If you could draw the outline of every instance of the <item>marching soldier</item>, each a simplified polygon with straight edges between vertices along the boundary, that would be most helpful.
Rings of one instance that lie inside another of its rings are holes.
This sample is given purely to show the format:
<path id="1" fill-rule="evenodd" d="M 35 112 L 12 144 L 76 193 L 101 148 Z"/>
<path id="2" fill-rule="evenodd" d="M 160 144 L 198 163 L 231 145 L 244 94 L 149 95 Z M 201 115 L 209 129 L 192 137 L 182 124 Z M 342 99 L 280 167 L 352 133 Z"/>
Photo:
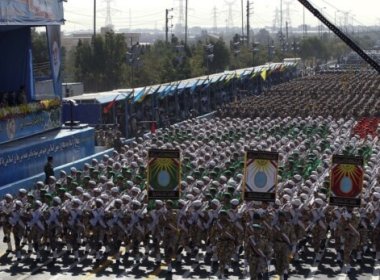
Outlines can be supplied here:
<path id="1" fill-rule="evenodd" d="M 292 226 L 287 217 L 288 213 L 281 210 L 278 214 L 278 224 L 274 225 L 274 229 L 273 238 L 275 263 L 276 272 L 280 277 L 281 280 L 285 280 L 288 278 L 289 268 L 289 263 L 291 256 L 291 249 L 294 243 L 295 239 L 295 235 L 294 230 Z"/>
<path id="2" fill-rule="evenodd" d="M 24 222 L 23 204 L 20 200 L 16 200 L 14 208 L 10 215 L 9 220 L 9 224 L 11 225 L 15 243 L 16 255 L 17 261 L 21 261 L 21 240 L 25 234 L 25 230 L 26 226 Z"/>
<path id="3" fill-rule="evenodd" d="M 42 238 L 45 231 L 45 228 L 43 218 L 43 214 L 42 209 L 43 205 L 41 201 L 37 200 L 34 205 L 34 209 L 30 212 L 30 219 L 28 223 L 28 227 L 30 228 L 30 236 L 33 243 L 34 250 L 36 254 L 37 259 L 36 260 L 40 262 L 42 259 L 41 253 L 42 247 Z"/>
<path id="4" fill-rule="evenodd" d="M 53 252 L 53 260 L 55 261 L 57 257 L 58 243 L 58 239 L 60 235 L 62 232 L 62 225 L 60 221 L 60 211 L 61 199 L 58 197 L 54 197 L 53 200 L 52 205 L 47 211 L 47 217 L 46 221 L 48 232 L 48 236 L 51 248 Z"/>
<path id="5" fill-rule="evenodd" d="M 343 265 L 342 272 L 348 273 L 351 268 L 350 263 L 352 251 L 356 249 L 360 240 L 360 234 L 357 229 L 359 225 L 360 220 L 360 216 L 358 212 L 353 210 L 352 208 L 348 208 L 343 212 L 341 222 L 344 226 L 343 237 L 343 247 L 344 245 L 343 254 Z"/>
<path id="6" fill-rule="evenodd" d="M 245 235 L 245 253 L 249 266 L 250 279 L 255 280 L 263 277 L 263 274 L 265 271 L 264 267 L 266 267 L 266 256 L 264 253 L 265 241 L 262 230 L 262 226 L 258 224 L 251 224 L 246 228 Z"/>
<path id="7" fill-rule="evenodd" d="M 212 230 L 212 234 L 216 239 L 216 249 L 217 255 L 219 262 L 219 271 L 218 273 L 223 280 L 228 272 L 228 268 L 232 257 L 234 253 L 237 243 L 237 239 L 236 241 L 237 235 L 236 228 L 233 223 L 229 219 L 228 214 L 226 210 L 221 210 L 219 213 L 219 218 L 215 223 Z"/>
<path id="8" fill-rule="evenodd" d="M 162 228 L 162 243 L 164 250 L 165 257 L 165 261 L 168 267 L 167 271 L 172 273 L 172 259 L 176 252 L 179 231 L 177 225 L 177 210 L 173 209 L 173 201 L 169 200 L 165 203 L 166 213 L 160 217 L 160 228 Z"/>
<path id="9" fill-rule="evenodd" d="M 11 213 L 13 209 L 13 196 L 10 194 L 6 194 L 3 199 L 0 203 L 0 222 L 3 228 L 3 235 L 4 233 L 3 242 L 8 244 L 7 245 L 7 253 L 10 253 L 12 250 L 11 240 L 10 236 L 11 232 L 11 225 L 9 222 L 9 218 Z"/>

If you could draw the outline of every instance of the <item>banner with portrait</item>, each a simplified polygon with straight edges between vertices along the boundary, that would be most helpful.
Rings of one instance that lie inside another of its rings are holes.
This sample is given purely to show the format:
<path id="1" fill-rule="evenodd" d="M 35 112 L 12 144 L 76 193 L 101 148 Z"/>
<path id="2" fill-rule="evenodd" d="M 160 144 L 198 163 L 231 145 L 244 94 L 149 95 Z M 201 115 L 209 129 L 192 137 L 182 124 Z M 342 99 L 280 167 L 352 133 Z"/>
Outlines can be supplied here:
<path id="1" fill-rule="evenodd" d="M 61 75 L 61 41 L 60 26 L 59 25 L 55 26 L 46 26 L 47 31 L 47 35 L 49 48 L 51 67 L 52 73 L 52 77 L 55 95 L 60 97 L 62 96 Z"/>
<path id="2" fill-rule="evenodd" d="M 276 197 L 275 197 L 277 181 L 278 167 L 278 159 L 279 155 L 275 152 L 259 151 L 247 151 L 245 158 L 244 178 L 243 185 L 243 198 L 248 201 L 252 200 L 259 201 L 274 202 Z"/>
<path id="3" fill-rule="evenodd" d="M 148 199 L 179 199 L 180 193 L 180 169 L 181 165 L 180 160 L 180 151 L 177 149 L 172 150 L 164 149 L 151 149 L 148 153 L 149 158 L 147 171 L 148 175 L 147 185 L 148 191 Z"/>
<path id="4" fill-rule="evenodd" d="M 361 200 L 361 194 L 363 186 L 363 181 L 364 171 L 363 166 L 364 162 L 362 157 L 337 155 L 334 155 L 332 159 L 332 166 L 330 176 L 330 197 L 329 201 L 330 205 L 339 206 L 359 207 Z"/>
<path id="5" fill-rule="evenodd" d="M 57 0 L 2 0 L 0 3 L 0 25 L 58 25 L 64 23 L 63 12 L 63 1 Z"/>

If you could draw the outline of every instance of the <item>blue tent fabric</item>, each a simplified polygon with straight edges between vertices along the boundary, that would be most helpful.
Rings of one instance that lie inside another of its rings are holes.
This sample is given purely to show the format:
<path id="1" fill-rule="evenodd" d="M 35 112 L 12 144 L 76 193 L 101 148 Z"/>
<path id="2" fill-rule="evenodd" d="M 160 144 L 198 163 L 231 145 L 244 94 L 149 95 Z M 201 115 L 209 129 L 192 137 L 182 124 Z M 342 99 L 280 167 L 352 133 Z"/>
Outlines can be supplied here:
<path id="1" fill-rule="evenodd" d="M 118 93 L 114 93 L 116 94 L 104 95 L 100 95 L 100 96 L 95 98 L 97 102 L 101 104 L 105 104 L 110 102 L 116 99 L 116 101 L 122 100 L 126 98 L 126 95 Z"/>
<path id="2" fill-rule="evenodd" d="M 0 73 L 0 92 L 5 92 L 18 91 L 22 86 L 26 87 L 28 79 L 28 71 L 27 67 L 28 63 L 28 57 L 31 39 L 30 28 L 28 27 L 8 31 L 0 32 L 0 50 L 1 54 Z M 28 89 L 30 93 L 30 89 Z"/>

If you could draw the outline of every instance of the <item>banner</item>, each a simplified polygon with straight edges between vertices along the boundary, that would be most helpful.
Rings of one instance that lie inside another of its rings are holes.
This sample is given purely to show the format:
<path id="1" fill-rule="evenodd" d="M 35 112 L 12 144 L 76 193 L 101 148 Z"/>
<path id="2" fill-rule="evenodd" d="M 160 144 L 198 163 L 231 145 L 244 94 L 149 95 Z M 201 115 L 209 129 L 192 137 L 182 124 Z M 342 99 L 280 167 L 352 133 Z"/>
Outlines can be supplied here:
<path id="1" fill-rule="evenodd" d="M 0 25 L 59 25 L 64 23 L 63 12 L 63 6 L 62 1 L 58 0 L 13 0 L 9 1 L 1 0 L 0 3 Z"/>
<path id="2" fill-rule="evenodd" d="M 148 199 L 179 199 L 180 193 L 180 150 L 169 150 L 151 149 L 148 154 L 149 158 L 148 165 L 148 187 Z"/>
<path id="3" fill-rule="evenodd" d="M 46 27 L 47 31 L 47 35 L 49 48 L 51 65 L 53 82 L 54 86 L 54 91 L 56 96 L 62 96 L 62 86 L 60 81 L 61 79 L 61 42 L 60 38 L 61 36 L 60 31 L 60 27 L 61 26 L 58 25 L 54 26 L 48 26 Z"/>
<path id="4" fill-rule="evenodd" d="M 247 151 L 245 159 L 244 179 L 243 186 L 243 191 L 244 199 L 247 200 L 274 202 L 275 200 L 276 187 L 277 183 L 278 163 L 278 153 L 273 152 L 261 151 Z"/>
<path id="5" fill-rule="evenodd" d="M 364 170 L 363 169 L 363 158 L 361 157 L 334 155 L 332 159 L 332 165 L 330 177 L 330 199 L 329 201 L 330 205 L 341 206 L 359 207 L 361 200 L 360 196 L 362 191 L 363 183 Z"/>
<path id="6" fill-rule="evenodd" d="M 33 113 L 26 114 L 8 118 L 0 121 L 0 143 L 3 143 L 11 141 L 36 134 L 56 128 L 61 127 L 61 108 L 55 108 L 51 110 L 45 110 Z"/>

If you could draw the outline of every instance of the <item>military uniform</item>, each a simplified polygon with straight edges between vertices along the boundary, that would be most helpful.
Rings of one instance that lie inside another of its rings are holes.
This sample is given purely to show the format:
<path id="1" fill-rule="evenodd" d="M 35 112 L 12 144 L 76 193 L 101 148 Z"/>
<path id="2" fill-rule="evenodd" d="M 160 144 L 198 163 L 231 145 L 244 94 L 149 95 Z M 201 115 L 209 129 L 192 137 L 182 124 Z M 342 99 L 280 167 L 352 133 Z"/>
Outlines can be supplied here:
<path id="1" fill-rule="evenodd" d="M 289 267 L 289 263 L 291 258 L 291 248 L 295 241 L 295 233 L 293 227 L 289 221 L 286 212 L 279 212 L 279 221 L 277 225 L 274 225 L 273 241 L 274 247 L 274 255 L 276 262 L 275 266 L 277 274 L 281 277 L 287 277 Z"/>
<path id="2" fill-rule="evenodd" d="M 212 231 L 213 231 L 212 235 L 214 235 L 216 239 L 216 251 L 219 262 L 219 272 L 222 278 L 224 277 L 236 248 L 238 234 L 237 236 L 236 228 L 233 223 L 229 220 L 227 212 L 223 209 L 219 214 L 219 218 L 214 225 Z"/>

